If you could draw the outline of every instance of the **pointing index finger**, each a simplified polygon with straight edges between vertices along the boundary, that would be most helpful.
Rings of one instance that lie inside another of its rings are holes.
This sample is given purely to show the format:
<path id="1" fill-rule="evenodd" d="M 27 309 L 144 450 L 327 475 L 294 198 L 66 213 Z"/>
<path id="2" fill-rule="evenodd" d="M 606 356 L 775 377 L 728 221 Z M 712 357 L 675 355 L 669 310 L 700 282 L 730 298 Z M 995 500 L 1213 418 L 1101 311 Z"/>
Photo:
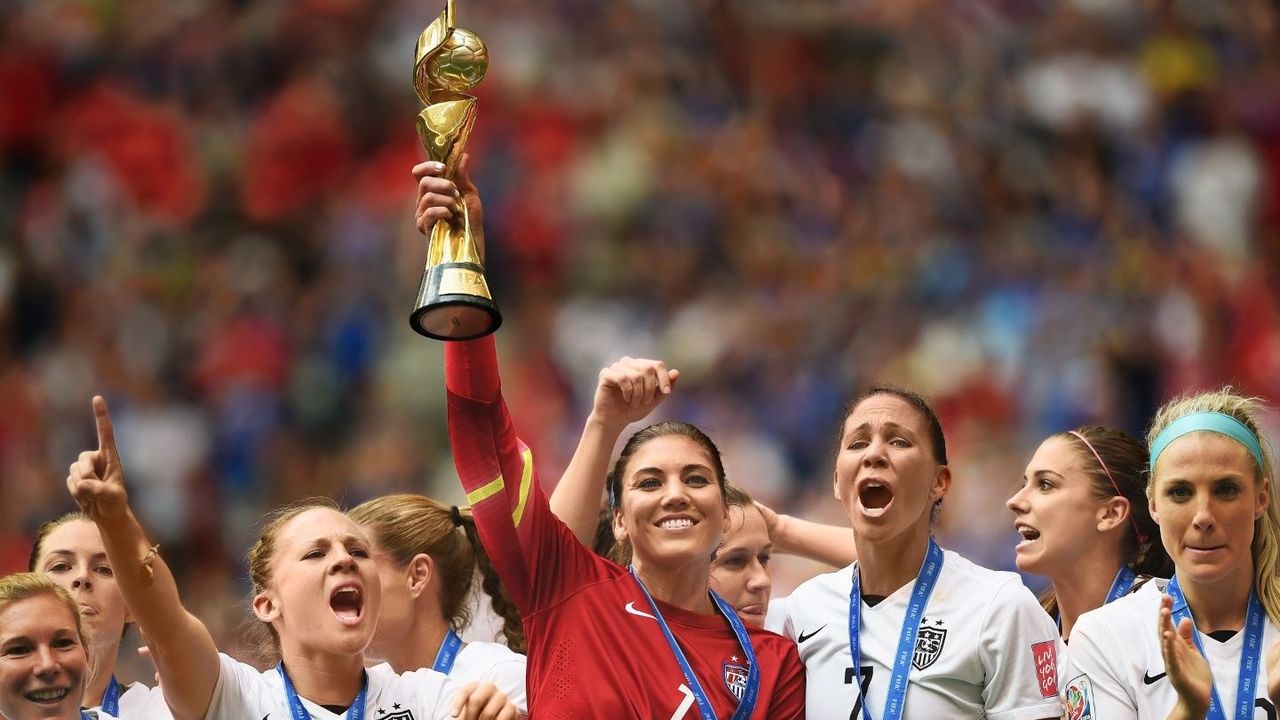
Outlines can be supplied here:
<path id="1" fill-rule="evenodd" d="M 92 401 L 98 438 L 98 448 L 100 452 L 105 452 L 111 460 L 115 460 L 117 456 L 113 427 L 105 399 L 101 396 L 95 395 Z"/>

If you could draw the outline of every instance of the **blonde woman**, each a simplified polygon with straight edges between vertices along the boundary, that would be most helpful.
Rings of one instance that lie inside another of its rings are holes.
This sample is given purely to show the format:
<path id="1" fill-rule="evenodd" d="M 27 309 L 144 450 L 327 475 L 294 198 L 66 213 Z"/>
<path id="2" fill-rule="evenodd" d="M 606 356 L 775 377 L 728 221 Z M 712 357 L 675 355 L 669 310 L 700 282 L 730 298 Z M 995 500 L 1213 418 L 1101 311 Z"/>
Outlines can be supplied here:
<path id="1" fill-rule="evenodd" d="M 106 712 L 81 710 L 80 701 L 83 696 L 88 669 L 88 658 L 81 630 L 81 619 L 76 603 L 65 590 L 41 573 L 19 573 L 0 578 L 0 719 L 9 720 L 113 720 Z"/>
<path id="2" fill-rule="evenodd" d="M 67 487 L 85 514 L 98 526 L 126 605 L 147 639 L 168 705 L 177 720 L 242 720 L 269 716 L 299 720 L 372 720 L 399 711 L 418 720 L 459 717 L 510 718 L 504 703 L 470 702 L 445 675 L 426 669 L 399 675 L 384 665 L 365 670 L 364 651 L 373 635 L 380 609 L 380 587 L 369 541 L 361 529 L 330 502 L 306 502 L 281 509 L 270 516 L 248 558 L 253 587 L 252 608 L 282 661 L 266 673 L 219 653 L 205 625 L 183 607 L 175 581 L 157 547 L 150 544 L 131 510 L 108 409 L 102 397 L 93 398 L 99 449 L 85 452 L 70 466 Z"/>
<path id="3" fill-rule="evenodd" d="M 1280 527 L 1273 499 L 1273 467 L 1270 453 L 1259 431 L 1260 402 L 1224 390 L 1181 397 L 1161 407 L 1148 434 L 1150 477 L 1147 489 L 1151 514 L 1159 524 L 1161 542 L 1174 562 L 1174 577 L 1168 582 L 1150 582 L 1135 593 L 1080 617 L 1071 636 L 1072 676 L 1063 693 L 1069 717 L 1236 720 L 1275 717 L 1280 677 L 1275 659 L 1280 600 Z"/>
<path id="4" fill-rule="evenodd" d="M 170 717 L 161 691 L 136 682 L 125 686 L 118 681 L 115 673 L 122 640 L 132 621 L 120 592 L 98 528 L 84 513 L 73 512 L 46 523 L 39 528 L 29 562 L 29 570 L 44 573 L 68 592 L 80 607 L 90 666 L 82 705 L 125 720 L 136 718 L 148 720 Z"/>

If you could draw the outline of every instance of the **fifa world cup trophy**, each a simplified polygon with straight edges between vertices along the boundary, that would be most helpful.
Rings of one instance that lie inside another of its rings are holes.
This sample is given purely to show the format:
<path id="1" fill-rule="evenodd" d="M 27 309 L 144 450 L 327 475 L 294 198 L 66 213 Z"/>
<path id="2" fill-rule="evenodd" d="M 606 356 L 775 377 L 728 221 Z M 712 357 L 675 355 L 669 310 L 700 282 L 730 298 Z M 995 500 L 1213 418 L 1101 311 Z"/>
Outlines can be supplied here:
<path id="1" fill-rule="evenodd" d="M 453 178 L 474 124 L 477 99 L 464 93 L 481 82 L 488 68 L 488 55 L 484 43 L 473 33 L 455 25 L 454 0 L 447 0 L 445 11 L 420 34 L 415 51 L 414 83 L 418 96 L 426 106 L 417 117 L 416 128 L 429 159 L 445 164 L 445 177 Z M 414 331 L 439 340 L 466 340 L 493 333 L 501 323 L 501 316 L 490 294 L 465 203 L 460 203 L 463 208 L 450 219 L 437 221 L 431 229 L 427 261 L 410 321 Z"/>

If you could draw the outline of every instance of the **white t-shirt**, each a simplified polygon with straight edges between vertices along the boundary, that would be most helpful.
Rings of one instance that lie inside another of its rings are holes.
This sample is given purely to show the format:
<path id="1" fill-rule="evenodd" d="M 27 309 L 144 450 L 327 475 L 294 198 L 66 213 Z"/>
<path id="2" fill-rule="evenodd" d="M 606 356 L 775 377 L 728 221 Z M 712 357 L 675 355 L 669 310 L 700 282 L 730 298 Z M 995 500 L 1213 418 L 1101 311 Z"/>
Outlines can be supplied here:
<path id="1" fill-rule="evenodd" d="M 488 642 L 469 642 L 461 648 L 448 677 L 460 685 L 470 682 L 492 682 L 499 690 L 503 691 L 522 714 L 528 714 L 528 705 L 526 689 L 527 656 L 514 652 L 503 644 Z"/>
<path id="2" fill-rule="evenodd" d="M 467 642 L 459 651 L 448 677 L 460 686 L 472 682 L 491 682 L 506 695 L 522 714 L 528 715 L 526 685 L 527 656 L 514 652 L 503 644 L 484 642 Z M 377 666 L 394 673 L 389 664 L 383 663 Z"/>
<path id="3" fill-rule="evenodd" d="M 1069 720 L 1105 720 L 1147 718 L 1164 719 L 1176 703 L 1177 695 L 1165 674 L 1157 625 L 1161 597 L 1168 580 L 1151 580 L 1134 593 L 1080 616 L 1073 628 L 1070 637 L 1070 671 L 1063 689 L 1063 701 Z M 1244 632 L 1238 632 L 1223 643 L 1201 632 L 1200 641 L 1211 669 L 1219 696 L 1227 709 L 1227 718 L 1232 716 L 1238 684 L 1239 664 L 1244 642 Z M 1268 618 L 1265 623 L 1260 666 L 1255 688 L 1255 720 L 1271 720 L 1277 716 L 1267 695 L 1265 660 L 1267 650 L 1275 643 L 1279 631 Z"/>
<path id="4" fill-rule="evenodd" d="M 444 675 L 428 669 L 419 670 L 398 675 L 385 665 L 369 668 L 365 713 L 366 720 L 451 720 L 450 706 L 458 686 Z M 292 718 L 281 675 L 273 668 L 263 672 L 220 653 L 220 671 L 206 720 L 254 720 L 270 715 L 273 720 L 288 720 Z M 313 720 L 346 720 L 348 712 L 334 713 L 303 698 L 303 704 Z"/>
<path id="5" fill-rule="evenodd" d="M 172 716 L 167 704 L 160 689 L 148 687 L 140 683 L 132 683 L 124 690 L 119 699 L 119 720 L 171 720 Z M 101 705 L 90 710 L 101 712 Z M 113 716 L 103 714 L 107 719 Z"/>
<path id="6" fill-rule="evenodd" d="M 1060 717 L 1057 662 L 1063 651 L 1055 625 L 1015 573 L 993 571 L 974 564 L 954 552 L 946 551 L 940 574 L 921 619 L 910 672 L 903 717 L 907 720 L 931 720 L 935 718 L 988 718 L 1002 720 L 1034 720 Z M 796 641 L 807 672 L 807 718 L 822 719 L 860 717 L 861 687 L 867 696 L 871 716 L 878 719 L 884 711 L 894 659 L 914 582 L 910 582 L 873 606 L 862 601 L 860 638 L 861 668 L 855 671 L 849 640 L 849 598 L 855 565 L 816 577 L 799 586 L 788 599 L 784 634 Z"/>

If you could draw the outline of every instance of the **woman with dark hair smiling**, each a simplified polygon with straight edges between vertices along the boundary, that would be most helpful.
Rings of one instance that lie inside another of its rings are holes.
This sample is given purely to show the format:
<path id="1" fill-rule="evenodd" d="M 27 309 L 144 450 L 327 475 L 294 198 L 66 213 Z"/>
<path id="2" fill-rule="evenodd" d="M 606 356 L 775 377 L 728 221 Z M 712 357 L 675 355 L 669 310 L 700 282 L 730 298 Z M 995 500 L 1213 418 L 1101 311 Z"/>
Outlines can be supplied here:
<path id="1" fill-rule="evenodd" d="M 789 720 L 804 715 L 803 671 L 791 641 L 743 623 L 733 608 L 708 589 L 708 566 L 722 535 L 728 511 L 724 495 L 725 477 L 718 450 L 708 437 L 690 424 L 675 421 L 649 426 L 630 437 L 613 472 L 615 535 L 632 546 L 631 567 L 624 567 L 593 554 L 551 511 L 537 478 L 530 450 L 518 439 L 502 396 L 495 345 L 492 337 L 445 344 L 445 356 L 450 438 L 455 462 L 483 542 L 524 621 L 528 650 L 528 705 L 533 716 L 588 718 L 765 718 Z M 466 201 L 474 232 L 482 226 L 480 202 L 464 171 L 459 173 L 460 194 L 435 163 L 424 163 L 414 168 L 419 184 L 418 228 L 425 229 L 435 217 L 448 218 Z M 647 374 L 621 394 L 625 402 L 644 405 L 669 392 L 675 375 L 664 368 Z M 476 234 L 483 253 L 483 233 Z"/>

